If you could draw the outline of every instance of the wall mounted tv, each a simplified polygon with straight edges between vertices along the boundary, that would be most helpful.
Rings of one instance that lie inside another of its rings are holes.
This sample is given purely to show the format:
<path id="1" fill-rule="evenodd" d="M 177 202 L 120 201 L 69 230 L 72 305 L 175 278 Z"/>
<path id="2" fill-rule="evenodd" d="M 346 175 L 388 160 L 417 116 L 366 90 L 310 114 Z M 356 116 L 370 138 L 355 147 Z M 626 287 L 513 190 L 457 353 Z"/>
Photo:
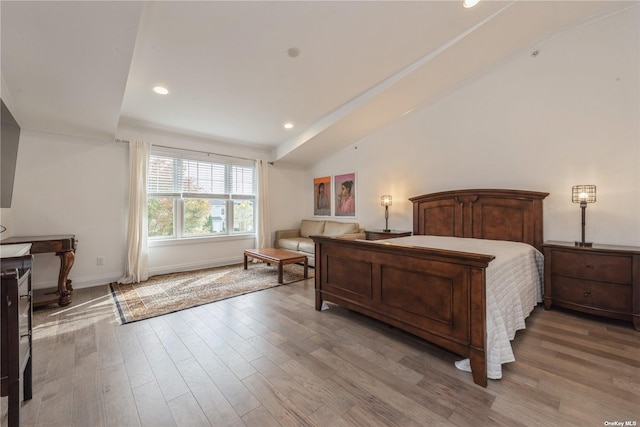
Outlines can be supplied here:
<path id="1" fill-rule="evenodd" d="M 0 98 L 1 106 L 0 119 L 1 117 L 0 140 L 0 208 L 10 208 L 11 206 L 16 165 L 20 132 L 20 127 L 4 103 Z"/>

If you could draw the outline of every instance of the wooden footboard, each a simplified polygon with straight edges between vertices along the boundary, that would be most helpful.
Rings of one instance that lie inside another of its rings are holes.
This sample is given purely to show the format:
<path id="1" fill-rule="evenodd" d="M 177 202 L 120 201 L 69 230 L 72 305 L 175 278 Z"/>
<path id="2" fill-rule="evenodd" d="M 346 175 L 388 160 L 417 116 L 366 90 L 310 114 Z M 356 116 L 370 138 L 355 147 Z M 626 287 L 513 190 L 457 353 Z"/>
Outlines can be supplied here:
<path id="1" fill-rule="evenodd" d="M 382 244 L 366 241 L 350 241 L 320 236 L 312 236 L 316 246 L 315 299 L 316 310 L 320 310 L 324 301 L 329 301 L 387 323 L 470 359 L 474 383 L 487 387 L 485 270 L 493 256 L 405 246 Z"/>

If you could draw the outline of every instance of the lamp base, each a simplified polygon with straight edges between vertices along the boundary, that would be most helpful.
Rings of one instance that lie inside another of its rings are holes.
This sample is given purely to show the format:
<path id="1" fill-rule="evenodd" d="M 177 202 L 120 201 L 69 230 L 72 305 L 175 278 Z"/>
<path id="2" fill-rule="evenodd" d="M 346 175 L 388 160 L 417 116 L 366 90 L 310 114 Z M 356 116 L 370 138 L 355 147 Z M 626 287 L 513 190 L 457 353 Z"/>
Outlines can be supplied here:
<path id="1" fill-rule="evenodd" d="M 586 242 L 576 241 L 574 242 L 576 247 L 592 247 L 593 245 L 593 243 L 591 242 Z"/>
<path id="2" fill-rule="evenodd" d="M 392 230 L 388 229 L 383 229 L 383 232 L 389 232 Z"/>

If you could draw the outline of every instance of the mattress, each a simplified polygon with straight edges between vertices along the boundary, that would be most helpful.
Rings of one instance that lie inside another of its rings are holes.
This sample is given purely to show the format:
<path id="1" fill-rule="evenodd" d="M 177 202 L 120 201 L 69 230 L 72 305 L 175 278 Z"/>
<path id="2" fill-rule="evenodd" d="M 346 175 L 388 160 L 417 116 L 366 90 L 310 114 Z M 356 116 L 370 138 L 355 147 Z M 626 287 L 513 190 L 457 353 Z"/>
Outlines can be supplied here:
<path id="1" fill-rule="evenodd" d="M 487 365 L 488 379 L 502 379 L 502 364 L 515 361 L 511 343 L 517 331 L 525 328 L 525 320 L 537 304 L 542 302 L 543 290 L 543 255 L 532 246 L 524 243 L 481 239 L 417 235 L 376 241 L 372 243 L 435 248 L 462 252 L 491 255 L 495 257 L 486 270 L 486 290 L 487 304 L 486 311 Z M 468 358 L 455 363 L 458 368 L 470 372 Z"/>

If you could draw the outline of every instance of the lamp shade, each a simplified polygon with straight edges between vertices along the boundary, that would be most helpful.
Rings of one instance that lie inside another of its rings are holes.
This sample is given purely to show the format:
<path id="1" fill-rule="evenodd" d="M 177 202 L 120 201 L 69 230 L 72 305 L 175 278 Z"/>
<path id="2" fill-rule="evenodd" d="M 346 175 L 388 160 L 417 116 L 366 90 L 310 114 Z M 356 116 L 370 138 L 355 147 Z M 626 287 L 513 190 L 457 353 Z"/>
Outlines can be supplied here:
<path id="1" fill-rule="evenodd" d="M 392 204 L 392 196 L 390 195 L 382 195 L 381 198 L 381 206 L 391 206 Z"/>
<path id="2" fill-rule="evenodd" d="M 572 187 L 572 203 L 592 203 L 596 202 L 596 185 L 576 185 Z"/>

